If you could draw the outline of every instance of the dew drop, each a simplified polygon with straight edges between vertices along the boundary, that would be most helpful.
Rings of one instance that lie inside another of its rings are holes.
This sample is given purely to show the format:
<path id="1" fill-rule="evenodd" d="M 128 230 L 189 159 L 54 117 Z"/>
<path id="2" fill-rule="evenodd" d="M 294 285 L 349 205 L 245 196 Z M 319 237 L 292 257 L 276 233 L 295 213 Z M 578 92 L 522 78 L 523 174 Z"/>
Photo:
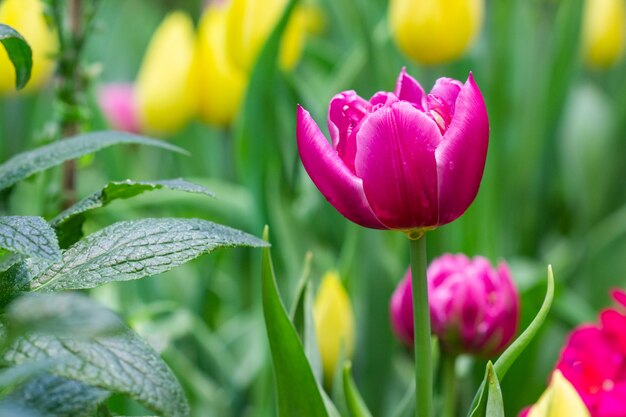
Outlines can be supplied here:
<path id="1" fill-rule="evenodd" d="M 454 168 L 455 166 L 453 161 L 450 161 L 448 165 L 448 166 L 450 170 L 454 170 Z"/>

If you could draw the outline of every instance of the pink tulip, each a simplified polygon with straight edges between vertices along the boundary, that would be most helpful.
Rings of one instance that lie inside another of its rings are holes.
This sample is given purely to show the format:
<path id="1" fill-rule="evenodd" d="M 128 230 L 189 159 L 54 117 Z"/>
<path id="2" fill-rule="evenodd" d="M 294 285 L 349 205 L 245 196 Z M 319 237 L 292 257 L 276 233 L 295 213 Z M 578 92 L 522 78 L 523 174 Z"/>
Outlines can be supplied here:
<path id="1" fill-rule="evenodd" d="M 581 325 L 570 334 L 556 366 L 576 389 L 587 406 L 592 417 L 619 417 L 626 416 L 626 292 L 616 289 L 613 293 L 613 298 L 621 305 L 617 308 L 606 309 L 600 313 L 599 323 Z"/>
<path id="2" fill-rule="evenodd" d="M 442 348 L 449 353 L 468 353 L 484 357 L 492 357 L 501 352 L 511 341 L 515 334 L 519 318 L 519 297 L 507 266 L 503 261 L 496 269 L 492 267 L 488 260 L 482 257 L 469 258 L 462 254 L 455 255 L 446 254 L 433 261 L 427 271 L 432 332 L 438 337 Z M 413 343 L 413 319 L 411 274 L 410 268 L 393 294 L 390 307 L 392 326 L 399 338 L 408 344 Z"/>
<path id="3" fill-rule="evenodd" d="M 405 231 L 425 230 L 449 223 L 463 214 L 476 196 L 483 173 L 488 145 L 489 129 L 487 113 L 483 98 L 471 74 L 465 84 L 449 78 L 439 78 L 429 95 L 425 93 L 420 84 L 402 69 L 394 92 L 378 92 L 368 102 L 353 91 L 341 92 L 331 100 L 328 113 L 328 126 L 332 140 L 330 144 L 308 112 L 299 106 L 297 116 L 297 138 L 299 153 L 305 168 L 312 180 L 329 202 L 345 217 L 362 226 L 380 229 L 397 229 Z"/>
<path id="4" fill-rule="evenodd" d="M 110 83 L 101 87 L 98 94 L 98 103 L 105 118 L 113 129 L 134 133 L 138 133 L 140 130 L 136 109 L 134 103 L 134 88 L 132 84 L 128 83 Z"/>

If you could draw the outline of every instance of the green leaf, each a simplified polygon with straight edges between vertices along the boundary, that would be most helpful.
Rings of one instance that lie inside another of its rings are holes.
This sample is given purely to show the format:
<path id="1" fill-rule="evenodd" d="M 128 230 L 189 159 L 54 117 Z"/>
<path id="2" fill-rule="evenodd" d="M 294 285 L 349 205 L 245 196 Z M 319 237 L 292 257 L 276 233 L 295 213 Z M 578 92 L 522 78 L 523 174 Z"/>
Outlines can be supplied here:
<path id="1" fill-rule="evenodd" d="M 239 162 L 238 165 L 241 175 L 247 182 L 255 185 L 254 190 L 260 192 L 261 186 L 264 182 L 266 168 L 281 149 L 276 136 L 276 113 L 275 106 L 267 106 L 268 101 L 276 100 L 276 77 L 281 40 L 293 11 L 300 0 L 289 0 L 284 9 L 283 13 L 266 42 L 258 57 L 251 74 L 241 112 L 241 117 L 236 125 L 235 136 L 235 145 Z"/>
<path id="2" fill-rule="evenodd" d="M 32 50 L 27 42 L 19 33 L 9 26 L 0 23 L 0 42 L 4 46 L 9 58 L 13 65 L 15 70 L 16 88 L 18 90 L 24 87 L 30 79 L 32 66 Z"/>
<path id="3" fill-rule="evenodd" d="M 358 390 L 351 374 L 351 364 L 349 361 L 345 363 L 343 370 L 343 381 L 344 393 L 347 407 L 352 417 L 372 417 L 372 416 Z"/>
<path id="4" fill-rule="evenodd" d="M 186 151 L 165 142 L 127 133 L 111 131 L 103 131 L 85 134 L 62 140 L 16 155 L 0 166 L 0 190 L 5 189 L 34 174 L 60 164 L 65 161 L 77 158 L 116 144 L 134 144 L 154 146 L 171 151 L 185 154 Z"/>
<path id="5" fill-rule="evenodd" d="M 66 248 L 73 244 L 83 236 L 82 229 L 83 224 L 86 218 L 85 213 L 102 207 L 117 199 L 128 199 L 148 191 L 152 191 L 166 188 L 167 189 L 181 191 L 206 195 L 211 197 L 215 196 L 209 190 L 202 186 L 180 179 L 168 179 L 170 180 L 146 181 L 114 181 L 107 184 L 100 190 L 85 198 L 67 209 L 50 221 L 50 224 L 56 229 L 61 246 Z"/>
<path id="6" fill-rule="evenodd" d="M 29 257 L 40 258 L 50 260 L 57 260 L 61 258 L 61 253 L 54 230 L 50 226 L 43 218 L 27 216 L 2 216 L 0 219 L 0 248 L 16 254 L 24 255 Z"/>
<path id="7" fill-rule="evenodd" d="M 486 409 L 486 417 L 504 417 L 504 408 L 501 387 L 496 373 L 490 360 L 487 365 L 487 372 L 488 394 Z"/>
<path id="8" fill-rule="evenodd" d="M 119 222 L 92 234 L 81 240 L 64 252 L 61 261 L 45 265 L 27 261 L 26 268 L 16 265 L 6 273 L 14 272 L 12 280 L 17 283 L 28 282 L 31 290 L 50 292 L 66 290 L 93 288 L 109 282 L 132 280 L 154 275 L 167 271 L 221 247 L 262 247 L 267 245 L 264 241 L 243 232 L 207 221 L 198 219 L 160 218 L 162 219 L 147 219 Z M 26 272 L 28 277 L 21 276 Z"/>
<path id="9" fill-rule="evenodd" d="M 36 362 L 27 362 L 20 365 L 0 370 L 0 389 L 5 391 L 23 383 L 34 377 L 50 370 L 55 362 L 48 360 Z"/>
<path id="10" fill-rule="evenodd" d="M 49 334 L 61 336 L 84 337 L 90 337 L 115 333 L 124 329 L 117 315 L 110 310 L 99 305 L 89 298 L 81 295 L 69 293 L 59 294 L 39 294 L 35 293 L 25 295 L 12 302 L 8 307 L 3 319 L 10 338 L 31 332 L 42 334 Z"/>
<path id="11" fill-rule="evenodd" d="M 149 409 L 166 417 L 183 417 L 189 415 L 189 408 L 181 386 L 167 366 L 153 349 L 129 328 L 122 333 L 110 336 L 87 339 L 78 339 L 67 337 L 44 335 L 29 335 L 18 339 L 5 355 L 5 359 L 10 363 L 19 364 L 31 361 L 54 360 L 55 364 L 51 371 L 55 375 L 74 380 L 105 390 L 125 394 L 141 403 Z"/>
<path id="12" fill-rule="evenodd" d="M 510 367 L 537 334 L 548 314 L 550 310 L 554 296 L 554 280 L 552 267 L 548 265 L 547 288 L 545 298 L 539 311 L 531 323 L 524 331 L 502 354 L 494 364 L 494 369 L 500 380 L 504 378 Z M 473 400 L 468 417 L 485 417 L 486 409 L 487 396 L 484 390 L 486 378 L 481 384 Z"/>
<path id="13" fill-rule="evenodd" d="M 42 415 L 35 410 L 26 408 L 18 404 L 13 403 L 8 401 L 0 401 L 0 417 L 42 417 Z"/>
<path id="14" fill-rule="evenodd" d="M 24 414 L 24 416 L 66 417 L 89 417 L 93 415 L 98 404 L 107 399 L 110 393 L 105 390 L 87 385 L 80 382 L 52 375 L 45 374 L 32 379 L 19 387 L 6 397 L 2 404 L 10 409 L 22 410 L 31 414 Z M 22 416 L 18 414 L 10 417 Z"/>
<path id="15" fill-rule="evenodd" d="M 278 415 L 284 417 L 329 417 L 319 388 L 305 354 L 302 344 L 281 300 L 278 292 L 269 248 L 265 248 L 263 252 L 262 269 L 262 294 L 264 317 L 273 360 L 273 365 L 276 384 L 278 407 Z M 267 227 L 264 235 L 267 241 Z"/>

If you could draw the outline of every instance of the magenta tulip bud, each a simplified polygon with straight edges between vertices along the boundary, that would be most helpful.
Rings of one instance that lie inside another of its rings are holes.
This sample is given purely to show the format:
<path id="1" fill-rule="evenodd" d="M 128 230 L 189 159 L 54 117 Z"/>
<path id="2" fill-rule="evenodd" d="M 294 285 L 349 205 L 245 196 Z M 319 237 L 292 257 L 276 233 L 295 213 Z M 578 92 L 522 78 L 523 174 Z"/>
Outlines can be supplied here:
<path id="1" fill-rule="evenodd" d="M 329 202 L 345 217 L 362 226 L 380 229 L 395 229 L 416 234 L 450 222 L 462 215 L 475 198 L 482 178 L 488 146 L 489 128 L 485 103 L 471 73 L 465 84 L 449 78 L 439 78 L 429 95 L 403 68 L 400 74 L 394 92 L 378 92 L 368 102 L 353 91 L 341 92 L 331 100 L 328 113 L 328 126 L 332 140 L 330 144 L 308 112 L 299 106 L 297 117 L 297 138 L 299 153 L 305 168 L 312 180 Z"/>
<path id="2" fill-rule="evenodd" d="M 469 258 L 462 254 L 455 255 L 447 254 L 434 260 L 427 270 L 432 333 L 438 337 L 442 348 L 449 353 L 467 353 L 484 357 L 493 357 L 502 351 L 512 340 L 516 332 L 519 316 L 519 296 L 506 263 L 501 262 L 496 269 L 492 267 L 488 260 L 482 257 Z M 410 269 L 393 293 L 390 308 L 392 326 L 398 337 L 407 344 L 413 344 L 413 319 L 411 275 Z"/>
<path id="3" fill-rule="evenodd" d="M 134 88 L 132 84 L 128 83 L 110 83 L 101 87 L 98 93 L 98 103 L 103 114 L 108 123 L 113 129 L 135 133 L 140 131 L 139 123 L 137 115 L 137 111 L 134 104 Z"/>

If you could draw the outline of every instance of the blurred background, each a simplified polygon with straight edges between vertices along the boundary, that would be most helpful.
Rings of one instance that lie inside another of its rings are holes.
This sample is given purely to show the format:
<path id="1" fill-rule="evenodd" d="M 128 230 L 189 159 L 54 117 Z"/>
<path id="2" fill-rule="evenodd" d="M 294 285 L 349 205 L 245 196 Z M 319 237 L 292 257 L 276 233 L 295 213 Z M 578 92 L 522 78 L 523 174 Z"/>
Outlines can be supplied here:
<path id="1" fill-rule="evenodd" d="M 303 104 L 323 128 L 329 99 L 340 91 L 354 89 L 365 98 L 381 90 L 392 91 L 402 66 L 428 90 L 442 75 L 465 81 L 471 70 L 487 102 L 491 128 L 490 147 L 483 181 L 476 201 L 461 219 L 429 234 L 429 260 L 446 252 L 485 256 L 494 261 L 508 261 L 522 298 L 521 330 L 532 320 L 544 297 L 546 265 L 553 264 L 557 285 L 555 304 L 547 323 L 502 382 L 507 416 L 539 398 L 569 329 L 583 322 L 594 320 L 599 309 L 610 304 L 608 289 L 626 286 L 626 62 L 622 57 L 626 29 L 625 0 L 500 0 L 447 2 L 455 22 L 435 18 L 418 33 L 402 34 L 402 0 L 392 7 L 384 0 L 302 0 L 290 18 L 277 64 L 258 54 L 287 2 L 233 1 L 240 9 L 227 16 L 228 3 L 185 0 L 101 0 L 84 55 L 89 83 L 82 129 L 122 128 L 167 140 L 190 151 L 189 157 L 141 148 L 112 149 L 79 161 L 76 195 L 84 197 L 111 180 L 185 178 L 208 187 L 218 196 L 213 200 L 172 192 L 150 193 L 129 201 L 118 201 L 98 211 L 85 226 L 93 230 L 122 219 L 171 216 L 204 218 L 260 235 L 264 224 L 269 224 L 278 279 L 285 305 L 291 306 L 308 252 L 312 254 L 310 273 L 316 287 L 325 272 L 336 269 L 352 299 L 356 323 L 353 373 L 374 416 L 391 415 L 413 378 L 411 354 L 392 335 L 388 313 L 390 295 L 408 266 L 408 251 L 403 234 L 363 229 L 345 220 L 323 198 L 301 167 L 295 143 L 295 104 Z M 270 356 L 260 308 L 260 252 L 249 250 L 219 251 L 161 276 L 140 281 L 110 284 L 91 292 L 98 300 L 115 309 L 162 353 L 189 394 L 194 417 L 275 416 Z M 55 139 L 49 124 L 58 110 L 45 59 L 35 57 L 35 66 L 41 66 L 42 76 L 34 76 L 29 89 L 16 94 L 0 87 L 0 159 Z M 2 200 L 5 211 L 15 214 L 39 214 L 51 219 L 59 210 L 61 172 L 52 170 L 22 184 Z M 458 362 L 465 411 L 484 372 L 485 361 L 467 357 Z M 136 404 L 115 397 L 110 408 L 121 414 L 141 413 Z M 52 34 L 40 38 L 44 58 L 50 51 Z M 126 83 L 111 96 L 110 84 Z M 10 70 L 0 65 L 3 77 Z"/>

